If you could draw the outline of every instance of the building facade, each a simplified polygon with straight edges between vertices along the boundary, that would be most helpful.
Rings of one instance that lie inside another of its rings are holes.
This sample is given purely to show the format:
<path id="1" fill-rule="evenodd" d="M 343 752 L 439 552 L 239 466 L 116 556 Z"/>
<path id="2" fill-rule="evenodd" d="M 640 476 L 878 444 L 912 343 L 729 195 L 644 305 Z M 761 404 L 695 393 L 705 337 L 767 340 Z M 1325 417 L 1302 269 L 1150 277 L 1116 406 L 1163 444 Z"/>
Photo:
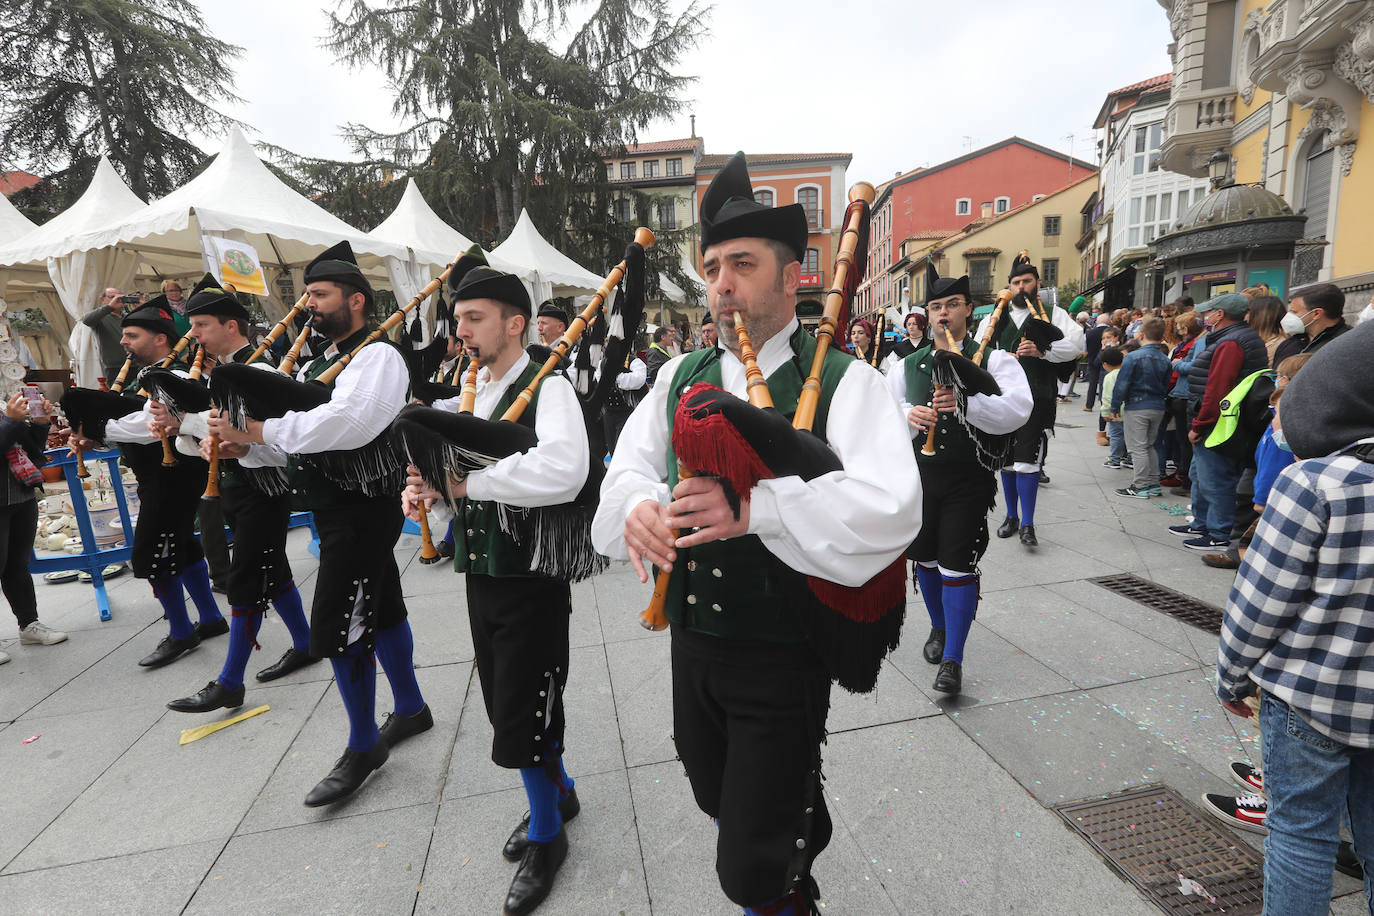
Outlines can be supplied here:
<path id="1" fill-rule="evenodd" d="M 704 139 L 696 136 L 690 138 L 648 142 L 626 146 L 624 156 L 606 157 L 607 178 L 612 187 L 612 199 L 617 218 L 625 222 L 632 222 L 636 192 L 650 198 L 650 228 L 657 230 L 673 230 L 690 229 L 696 225 L 695 179 L 697 164 L 704 154 Z M 696 234 L 691 232 L 682 243 L 683 254 L 690 260 L 690 253 Z"/>
<path id="2" fill-rule="evenodd" d="M 1305 220 L 1290 261 L 1280 269 L 1269 265 L 1253 268 L 1285 290 L 1316 281 L 1334 281 L 1347 293 L 1347 309 L 1363 308 L 1374 288 L 1374 225 L 1367 217 L 1368 201 L 1374 200 L 1374 143 L 1361 139 L 1361 128 L 1374 122 L 1374 0 L 1158 0 L 1170 16 L 1174 72 L 1161 152 L 1163 167 L 1199 178 L 1207 176 L 1210 163 L 1225 164 L 1231 183 L 1260 186 Z M 1250 285 L 1254 278 L 1243 258 L 1238 260 L 1236 287 Z"/>
<path id="3" fill-rule="evenodd" d="M 903 315 L 910 304 L 921 300 L 909 286 L 901 286 L 905 271 L 894 268 L 914 242 L 951 237 L 963 232 L 983 219 L 1001 216 L 1046 196 L 1076 179 L 1097 173 L 1094 165 L 1017 137 L 1012 137 L 944 163 L 900 174 L 877 188 L 870 228 L 869 269 L 864 283 L 855 294 L 855 314 L 869 317 L 882 307 Z"/>
<path id="4" fill-rule="evenodd" d="M 1084 258 L 1081 281 L 1083 294 L 1112 308 L 1153 307 L 1162 293 L 1154 282 L 1155 274 L 1146 268 L 1151 258 L 1150 243 L 1167 232 L 1209 189 L 1205 179 L 1169 171 L 1161 163 L 1163 130 L 1170 100 L 1171 74 L 1163 74 L 1108 93 L 1095 121 L 1102 161 L 1098 190 L 1091 213 L 1091 258 Z"/>

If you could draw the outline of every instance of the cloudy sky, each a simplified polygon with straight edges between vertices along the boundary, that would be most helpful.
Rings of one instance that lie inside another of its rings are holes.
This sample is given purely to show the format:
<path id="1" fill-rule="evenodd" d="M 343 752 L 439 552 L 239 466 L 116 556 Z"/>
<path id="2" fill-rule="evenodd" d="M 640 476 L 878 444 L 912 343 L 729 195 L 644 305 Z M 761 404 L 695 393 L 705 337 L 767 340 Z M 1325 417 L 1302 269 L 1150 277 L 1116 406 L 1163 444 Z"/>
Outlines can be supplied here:
<path id="1" fill-rule="evenodd" d="M 681 116 L 647 131 L 640 139 L 687 137 L 691 112 L 709 153 L 842 151 L 854 154 L 848 179 L 880 182 L 899 171 L 937 163 L 1014 134 L 1095 162 L 1092 123 L 1107 91 L 1169 71 L 1167 14 L 1156 0 L 1030 0 L 840 0 L 719 0 L 710 16 L 711 34 L 682 61 L 682 71 L 699 77 Z M 383 129 L 394 125 L 385 79 L 376 70 L 350 71 L 319 47 L 328 6 L 277 0 L 200 0 L 208 26 L 219 37 L 246 49 L 234 67 L 237 91 L 246 101 L 229 112 L 253 127 L 252 140 L 272 142 L 308 156 L 347 157 L 338 126 L 352 120 Z"/>

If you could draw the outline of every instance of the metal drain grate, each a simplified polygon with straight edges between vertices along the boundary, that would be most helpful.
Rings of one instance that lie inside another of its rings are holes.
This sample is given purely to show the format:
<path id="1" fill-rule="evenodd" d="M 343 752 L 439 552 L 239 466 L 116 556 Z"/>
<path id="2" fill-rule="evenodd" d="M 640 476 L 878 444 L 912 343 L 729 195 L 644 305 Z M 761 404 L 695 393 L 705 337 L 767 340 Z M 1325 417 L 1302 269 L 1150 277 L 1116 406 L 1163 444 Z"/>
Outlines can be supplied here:
<path id="1" fill-rule="evenodd" d="M 1119 574 L 1092 578 L 1087 581 L 1212 633 L 1220 634 L 1224 611 L 1215 606 L 1131 574 Z"/>
<path id="2" fill-rule="evenodd" d="M 1195 809 L 1170 788 L 1155 786 L 1100 800 L 1062 804 L 1054 807 L 1070 828 L 1087 840 L 1112 866 L 1164 912 L 1172 914 L 1260 913 L 1262 908 L 1263 857 Z"/>

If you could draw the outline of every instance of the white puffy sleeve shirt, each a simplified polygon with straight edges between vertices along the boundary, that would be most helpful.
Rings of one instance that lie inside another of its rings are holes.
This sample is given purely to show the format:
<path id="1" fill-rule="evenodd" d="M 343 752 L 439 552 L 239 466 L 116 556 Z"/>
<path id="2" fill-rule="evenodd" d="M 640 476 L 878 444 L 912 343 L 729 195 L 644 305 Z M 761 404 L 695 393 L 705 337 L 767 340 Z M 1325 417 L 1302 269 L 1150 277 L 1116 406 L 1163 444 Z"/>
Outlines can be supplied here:
<path id="1" fill-rule="evenodd" d="M 996 435 L 1004 435 L 1016 431 L 1028 421 L 1033 401 L 1026 375 L 1015 355 L 1004 351 L 988 350 L 987 368 L 1003 393 L 997 396 L 976 394 L 966 400 L 966 421 L 984 432 Z M 904 419 L 913 405 L 907 399 L 905 370 L 900 359 L 886 378 L 890 394 L 897 403 Z M 919 434 L 915 428 L 907 424 L 908 433 L 913 440 Z M 914 354 L 906 359 L 917 358 Z"/>
<path id="2" fill-rule="evenodd" d="M 856 361 L 850 365 L 837 387 L 828 412 L 827 440 L 844 467 L 807 482 L 795 476 L 762 480 L 751 491 L 749 534 L 757 535 L 768 550 L 794 570 L 851 587 L 862 585 L 893 562 L 911 543 L 921 526 L 921 495 L 919 478 L 905 423 L 876 369 Z M 595 548 L 610 557 L 628 557 L 623 535 L 626 516 L 644 499 L 666 504 L 670 501 L 666 467 L 668 437 L 667 404 L 681 356 L 663 365 L 652 389 L 626 422 L 602 487 L 600 503 L 591 529 Z M 764 343 L 758 353 L 759 366 L 766 378 L 793 357 L 790 342 L 796 321 Z M 740 399 L 747 398 L 744 366 L 731 351 L 721 348 L 722 387 Z"/>
<path id="3" fill-rule="evenodd" d="M 589 469 L 589 445 L 581 407 L 571 383 L 562 374 L 550 374 L 539 386 L 535 418 L 536 446 L 525 452 L 507 456 L 489 467 L 472 472 L 467 479 L 467 496 L 473 500 L 493 501 L 519 507 L 534 508 L 572 502 L 585 483 Z M 498 402 L 529 364 L 529 354 L 524 354 L 498 379 L 493 379 L 485 366 L 478 371 L 474 415 L 490 419 Z M 434 408 L 457 413 L 460 398 L 435 400 Z"/>

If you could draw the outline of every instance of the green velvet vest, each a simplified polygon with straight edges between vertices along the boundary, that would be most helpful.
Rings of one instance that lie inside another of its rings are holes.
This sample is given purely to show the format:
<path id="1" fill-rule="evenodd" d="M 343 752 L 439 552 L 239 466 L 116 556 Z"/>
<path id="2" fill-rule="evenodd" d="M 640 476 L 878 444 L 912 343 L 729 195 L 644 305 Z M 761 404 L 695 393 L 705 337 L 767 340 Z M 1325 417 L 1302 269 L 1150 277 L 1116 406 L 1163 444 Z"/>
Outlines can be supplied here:
<path id="1" fill-rule="evenodd" d="M 521 545 L 500 529 L 498 503 L 464 498 L 458 503 L 453 528 L 455 572 L 472 573 L 495 577 L 533 577 L 531 570 L 532 557 L 529 544 Z M 533 360 L 507 388 L 488 417 L 499 419 L 540 371 L 541 364 Z M 535 425 L 540 389 L 536 388 L 533 398 L 517 422 L 531 429 Z"/>
<path id="2" fill-rule="evenodd" d="M 920 433 L 912 440 L 917 462 L 943 463 L 948 462 L 977 462 L 974 443 L 967 429 L 952 414 L 942 413 L 938 416 L 934 443 L 935 455 L 929 456 L 922 453 L 926 440 L 926 434 Z M 901 361 L 906 385 L 906 401 L 913 405 L 929 405 L 932 396 L 933 346 L 929 343 Z M 972 334 L 966 334 L 961 345 L 962 354 L 972 360 L 979 346 Z M 985 351 L 982 364 L 985 368 L 990 354 Z"/>
<path id="3" fill-rule="evenodd" d="M 768 551 L 757 536 L 751 535 L 677 550 L 677 561 L 670 576 L 666 612 L 672 624 L 722 638 L 779 642 L 802 642 L 806 638 L 790 613 L 786 582 L 801 576 Z M 670 442 L 674 416 L 682 393 L 699 381 L 721 386 L 720 350 L 713 348 L 694 351 L 683 359 L 674 377 L 667 408 L 669 433 L 667 452 L 668 482 L 671 488 L 678 482 L 677 459 Z M 766 381 L 777 411 L 791 419 L 817 345 L 812 337 L 799 327 L 789 341 L 795 357 L 777 369 Z M 828 351 L 821 375 L 822 390 L 813 431 L 824 439 L 829 407 L 838 384 L 854 358 L 832 348 Z"/>

